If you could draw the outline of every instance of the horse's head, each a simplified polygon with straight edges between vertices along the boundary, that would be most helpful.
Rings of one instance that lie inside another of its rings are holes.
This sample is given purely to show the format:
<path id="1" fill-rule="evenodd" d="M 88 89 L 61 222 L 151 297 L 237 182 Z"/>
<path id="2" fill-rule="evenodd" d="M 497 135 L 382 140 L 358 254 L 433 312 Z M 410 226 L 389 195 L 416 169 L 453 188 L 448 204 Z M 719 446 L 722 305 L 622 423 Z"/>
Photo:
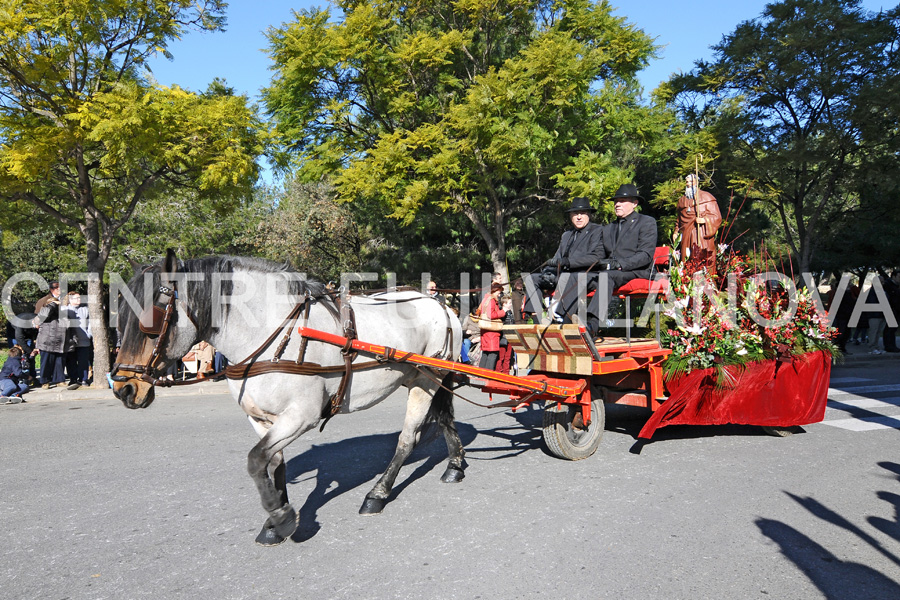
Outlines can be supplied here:
<path id="1" fill-rule="evenodd" d="M 198 339 L 199 332 L 196 320 L 185 303 L 187 288 L 181 264 L 171 248 L 162 262 L 143 269 L 132 278 L 119 300 L 119 318 L 118 329 L 120 345 L 117 358 L 111 375 L 113 392 L 127 408 L 143 408 L 149 406 L 155 398 L 154 386 L 163 376 L 170 365 L 184 356 Z"/>

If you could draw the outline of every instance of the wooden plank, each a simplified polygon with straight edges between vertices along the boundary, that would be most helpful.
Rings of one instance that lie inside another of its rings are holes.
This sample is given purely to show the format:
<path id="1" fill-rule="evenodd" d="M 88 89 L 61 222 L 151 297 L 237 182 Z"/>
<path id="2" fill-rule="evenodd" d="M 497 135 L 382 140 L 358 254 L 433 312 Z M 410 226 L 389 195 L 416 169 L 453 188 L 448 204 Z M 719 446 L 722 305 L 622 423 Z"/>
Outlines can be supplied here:
<path id="1" fill-rule="evenodd" d="M 590 375 L 592 371 L 593 356 L 590 349 L 582 336 L 580 327 L 572 324 L 562 325 L 555 324 L 545 325 L 504 325 L 503 332 L 510 346 L 516 352 L 518 369 L 534 369 L 542 371 L 584 375 Z"/>

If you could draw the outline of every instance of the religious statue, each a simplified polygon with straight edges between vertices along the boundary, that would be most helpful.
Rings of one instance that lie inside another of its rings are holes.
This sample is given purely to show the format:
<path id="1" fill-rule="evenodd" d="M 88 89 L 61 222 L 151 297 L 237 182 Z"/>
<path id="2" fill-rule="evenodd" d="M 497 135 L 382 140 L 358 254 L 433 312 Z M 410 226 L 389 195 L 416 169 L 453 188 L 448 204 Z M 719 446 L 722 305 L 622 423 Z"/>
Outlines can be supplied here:
<path id="1" fill-rule="evenodd" d="M 682 259 L 686 260 L 688 256 L 687 250 L 690 249 L 691 256 L 696 256 L 698 252 L 707 259 L 711 268 L 715 267 L 716 245 L 715 235 L 722 221 L 721 213 L 717 201 L 713 195 L 698 188 L 695 175 L 690 174 L 685 178 L 686 184 L 685 195 L 678 200 L 678 216 L 677 231 L 681 233 L 681 251 Z"/>

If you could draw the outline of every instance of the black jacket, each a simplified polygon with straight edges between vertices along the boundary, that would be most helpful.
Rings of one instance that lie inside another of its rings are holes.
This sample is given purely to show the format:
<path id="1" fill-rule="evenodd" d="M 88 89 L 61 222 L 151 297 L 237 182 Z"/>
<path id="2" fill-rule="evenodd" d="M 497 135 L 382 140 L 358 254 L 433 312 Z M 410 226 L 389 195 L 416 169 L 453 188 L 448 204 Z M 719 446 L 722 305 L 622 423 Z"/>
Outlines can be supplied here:
<path id="1" fill-rule="evenodd" d="M 612 222 L 603 227 L 602 239 L 603 245 L 602 258 L 616 259 L 621 264 L 621 270 L 634 272 L 636 277 L 643 278 L 649 277 L 651 264 L 654 256 L 657 242 L 657 225 L 654 218 L 633 211 L 630 215 Z"/>
<path id="2" fill-rule="evenodd" d="M 554 257 L 555 261 L 562 258 L 568 259 L 568 265 L 565 270 L 576 272 L 585 271 L 592 266 L 601 258 L 602 247 L 603 227 L 596 223 L 590 222 L 580 230 L 572 229 L 565 231 L 562 235 L 559 247 Z"/>

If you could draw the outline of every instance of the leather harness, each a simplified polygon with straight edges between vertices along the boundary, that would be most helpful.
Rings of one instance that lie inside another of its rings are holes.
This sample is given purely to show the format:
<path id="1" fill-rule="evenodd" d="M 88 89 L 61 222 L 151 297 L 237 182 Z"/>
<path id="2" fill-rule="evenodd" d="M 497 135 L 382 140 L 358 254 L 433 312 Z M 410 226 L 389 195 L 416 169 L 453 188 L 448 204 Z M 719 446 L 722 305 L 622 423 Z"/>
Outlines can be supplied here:
<path id="1" fill-rule="evenodd" d="M 375 360 L 352 364 L 358 353 L 352 349 L 352 342 L 357 339 L 355 315 L 349 302 L 340 302 L 338 294 L 330 294 L 317 297 L 307 293 L 292 309 L 282 322 L 257 349 L 241 361 L 203 379 L 177 382 L 154 376 L 176 312 L 176 303 L 178 299 L 177 283 L 161 273 L 162 282 L 157 290 L 158 295 L 151 307 L 140 315 L 139 326 L 142 333 L 156 337 L 152 351 L 145 365 L 114 363 L 110 376 L 113 381 L 124 383 L 134 378 L 154 386 L 167 387 L 189 385 L 211 380 L 223 375 L 229 379 L 243 379 L 271 373 L 286 373 L 298 375 L 319 375 L 339 372 L 343 373 L 338 389 L 323 409 L 322 429 L 330 418 L 340 411 L 344 398 L 348 395 L 354 371 L 377 367 L 389 362 L 405 362 L 405 357 L 399 357 L 392 353 L 379 357 Z M 343 365 L 324 366 L 305 361 L 305 355 L 310 338 L 301 333 L 300 347 L 296 360 L 283 360 L 282 356 L 288 344 L 296 322 L 302 312 L 304 322 L 301 331 L 306 330 L 312 304 L 322 297 L 329 297 L 339 308 L 344 337 L 347 341 L 341 349 Z M 276 349 L 273 357 L 265 361 L 257 361 L 261 355 L 283 331 L 283 336 Z M 447 325 L 443 349 L 436 353 L 435 357 L 442 355 L 453 346 L 452 331 L 447 314 Z M 196 321 L 189 311 L 184 307 L 188 317 L 198 330 Z M 131 372 L 131 375 L 117 375 L 119 369 Z M 411 301 L 426 298 L 409 298 L 393 302 Z"/>

